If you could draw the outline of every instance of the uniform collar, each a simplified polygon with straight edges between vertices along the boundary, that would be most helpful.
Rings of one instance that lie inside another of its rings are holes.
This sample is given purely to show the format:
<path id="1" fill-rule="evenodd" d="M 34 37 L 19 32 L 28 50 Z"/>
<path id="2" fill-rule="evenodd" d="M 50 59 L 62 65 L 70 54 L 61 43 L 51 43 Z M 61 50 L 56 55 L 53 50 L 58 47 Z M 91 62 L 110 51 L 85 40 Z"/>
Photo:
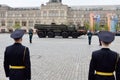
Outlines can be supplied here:
<path id="1" fill-rule="evenodd" d="M 21 45 L 21 43 L 13 43 L 16 45 Z"/>
<path id="2" fill-rule="evenodd" d="M 103 48 L 100 50 L 111 50 L 108 48 Z"/>

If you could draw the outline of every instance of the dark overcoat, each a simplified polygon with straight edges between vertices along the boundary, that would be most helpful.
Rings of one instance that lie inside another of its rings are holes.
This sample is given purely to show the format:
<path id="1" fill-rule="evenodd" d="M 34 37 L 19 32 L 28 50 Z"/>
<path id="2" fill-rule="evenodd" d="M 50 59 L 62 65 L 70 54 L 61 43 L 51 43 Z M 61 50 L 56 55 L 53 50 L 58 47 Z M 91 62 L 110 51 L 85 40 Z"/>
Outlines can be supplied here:
<path id="1" fill-rule="evenodd" d="M 92 34 L 92 32 L 89 32 L 87 33 L 88 39 L 89 44 L 91 44 Z"/>
<path id="2" fill-rule="evenodd" d="M 29 42 L 32 43 L 33 31 L 34 30 L 29 30 Z"/>
<path id="3" fill-rule="evenodd" d="M 102 48 L 102 49 L 95 51 L 92 53 L 92 56 L 89 67 L 89 73 L 88 80 L 115 80 L 116 77 L 116 80 L 120 80 L 120 59 L 116 52 L 113 51 L 108 48 Z M 96 74 L 96 71 L 102 72 L 109 73 L 115 72 L 115 75 L 109 76 L 100 75 Z"/>
<path id="4" fill-rule="evenodd" d="M 14 43 L 13 45 L 6 47 L 6 49 L 4 55 L 4 68 L 6 76 L 7 77 L 9 77 L 9 80 L 30 80 L 31 78 L 31 68 L 30 55 L 28 47 L 26 47 L 26 51 L 25 49 L 25 45 L 24 47 L 21 43 Z M 11 66 L 25 66 L 25 68 L 23 69 L 14 69 L 9 67 Z M 25 55 L 24 52 L 24 50 L 25 51 Z"/>

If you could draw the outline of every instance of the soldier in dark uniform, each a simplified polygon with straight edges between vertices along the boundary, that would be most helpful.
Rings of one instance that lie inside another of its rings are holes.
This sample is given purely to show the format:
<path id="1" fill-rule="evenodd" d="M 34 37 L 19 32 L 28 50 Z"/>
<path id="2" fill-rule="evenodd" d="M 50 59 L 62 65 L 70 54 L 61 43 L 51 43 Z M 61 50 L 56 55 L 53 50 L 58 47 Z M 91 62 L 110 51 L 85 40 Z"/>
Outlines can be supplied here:
<path id="1" fill-rule="evenodd" d="M 31 28 L 29 31 L 29 42 L 32 43 L 33 31 Z"/>
<path id="2" fill-rule="evenodd" d="M 115 36 L 112 32 L 104 31 L 103 31 L 98 34 L 98 35 L 101 41 L 102 47 L 101 49 L 93 52 L 92 55 L 92 56 L 89 67 L 89 73 L 88 80 L 120 80 L 120 59 L 118 53 L 109 49 L 109 47 L 110 43 L 114 40 Z M 115 76 L 114 74 L 115 71 Z"/>
<path id="3" fill-rule="evenodd" d="M 99 46 L 103 45 L 101 43 L 101 42 L 100 38 L 98 36 L 99 40 Z M 100 32 L 97 32 L 98 35 L 101 31 L 98 31 Z"/>
<path id="4" fill-rule="evenodd" d="M 92 33 L 91 31 L 88 31 L 87 35 L 88 37 L 88 41 L 89 45 L 91 45 Z"/>
<path id="5" fill-rule="evenodd" d="M 9 80 L 30 80 L 31 78 L 31 68 L 30 55 L 28 47 L 26 47 L 21 44 L 22 40 L 22 36 L 24 35 L 24 31 L 22 30 L 16 30 L 11 34 L 11 38 L 13 38 L 15 42 L 15 43 L 7 47 L 6 48 L 4 55 L 4 68 L 6 76 L 7 78 L 8 76 Z"/>

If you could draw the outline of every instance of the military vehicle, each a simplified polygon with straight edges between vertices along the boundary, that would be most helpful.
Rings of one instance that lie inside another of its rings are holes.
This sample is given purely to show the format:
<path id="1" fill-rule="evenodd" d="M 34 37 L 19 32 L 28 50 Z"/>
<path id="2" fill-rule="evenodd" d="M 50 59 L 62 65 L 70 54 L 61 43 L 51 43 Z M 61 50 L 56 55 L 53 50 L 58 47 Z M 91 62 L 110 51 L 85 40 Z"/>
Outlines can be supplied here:
<path id="1" fill-rule="evenodd" d="M 70 36 L 73 38 L 77 38 L 82 35 L 85 35 L 87 32 L 87 30 L 85 30 L 85 27 L 80 27 L 76 28 L 75 26 L 70 27 L 72 26 L 68 26 L 63 24 L 58 25 L 56 24 L 49 24 L 51 25 L 43 24 L 35 24 L 34 28 L 36 29 L 37 34 L 39 38 L 43 38 L 47 37 L 50 38 L 54 38 L 56 36 L 62 36 L 64 38 L 68 38 Z"/>

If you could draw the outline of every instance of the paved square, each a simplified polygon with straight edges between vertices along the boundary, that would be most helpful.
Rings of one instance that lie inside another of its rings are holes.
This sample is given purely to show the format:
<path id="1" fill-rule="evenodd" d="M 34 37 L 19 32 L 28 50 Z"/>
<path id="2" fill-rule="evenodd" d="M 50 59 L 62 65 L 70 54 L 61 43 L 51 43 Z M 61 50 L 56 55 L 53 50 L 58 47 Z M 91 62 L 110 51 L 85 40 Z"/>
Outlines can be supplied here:
<path id="1" fill-rule="evenodd" d="M 60 37 L 52 38 L 38 38 L 36 34 L 34 34 L 33 38 L 33 42 L 31 45 L 29 42 L 29 38 L 27 33 L 23 38 L 23 43 L 21 43 L 28 47 L 29 47 L 30 51 L 31 58 L 32 72 L 32 79 L 30 80 L 87 80 L 88 74 L 89 61 L 90 61 L 92 51 L 102 48 L 99 45 L 98 38 L 97 36 L 93 36 L 92 41 L 92 45 L 88 45 L 88 43 L 87 36 L 82 36 L 77 39 L 67 38 L 69 39 L 64 39 Z M 0 71 L 0 80 L 6 80 L 4 71 L 3 66 L 4 51 L 6 46 L 13 44 L 14 41 L 10 38 L 10 34 L 0 34 Z M 117 36 L 115 40 L 110 47 L 111 47 L 111 49 L 116 51 L 120 53 L 120 36 Z"/>

